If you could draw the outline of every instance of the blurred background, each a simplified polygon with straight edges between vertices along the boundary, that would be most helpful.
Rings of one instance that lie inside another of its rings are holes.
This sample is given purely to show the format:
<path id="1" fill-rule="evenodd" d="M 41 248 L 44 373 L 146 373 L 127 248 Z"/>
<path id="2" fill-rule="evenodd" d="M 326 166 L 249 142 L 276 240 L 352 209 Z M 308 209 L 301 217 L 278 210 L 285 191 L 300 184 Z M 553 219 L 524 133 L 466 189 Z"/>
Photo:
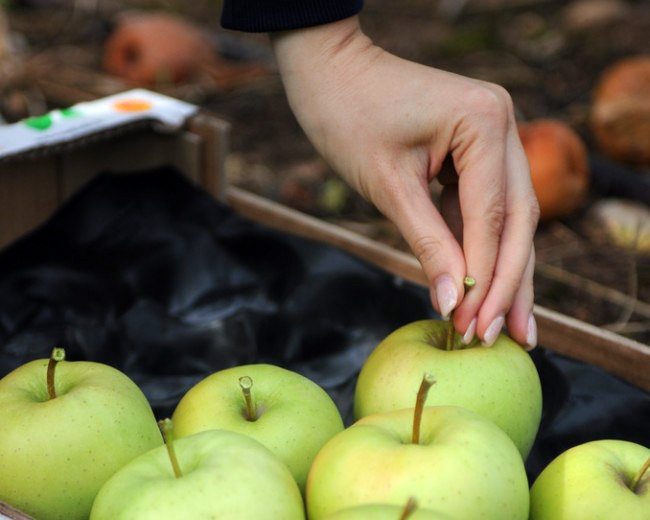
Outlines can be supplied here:
<path id="1" fill-rule="evenodd" d="M 453 72 L 501 84 L 512 94 L 521 125 L 520 129 L 542 209 L 542 219 L 536 235 L 536 303 L 650 345 L 650 15 L 648 0 L 402 0 L 366 0 L 361 19 L 365 31 L 381 46 L 399 56 Z M 232 123 L 231 153 L 227 164 L 230 183 L 401 249 L 406 247 L 395 227 L 352 191 L 333 173 L 308 142 L 288 107 L 266 35 L 233 32 L 220 28 L 220 2 L 216 0 L 0 0 L 0 125 L 140 86 L 194 103 Z M 432 197 L 438 197 L 437 187 L 432 185 Z"/>

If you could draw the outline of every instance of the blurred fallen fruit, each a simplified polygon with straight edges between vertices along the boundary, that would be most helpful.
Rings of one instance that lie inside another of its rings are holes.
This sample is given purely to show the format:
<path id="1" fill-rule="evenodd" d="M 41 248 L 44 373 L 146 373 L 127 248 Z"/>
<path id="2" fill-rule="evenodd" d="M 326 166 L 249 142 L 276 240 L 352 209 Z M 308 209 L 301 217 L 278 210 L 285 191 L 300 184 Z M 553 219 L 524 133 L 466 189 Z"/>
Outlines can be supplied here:
<path id="1" fill-rule="evenodd" d="M 220 87 L 229 87 L 243 80 L 258 76 L 266 72 L 266 67 L 256 63 L 231 64 L 222 58 L 206 33 L 199 27 L 177 16 L 161 13 L 148 14 L 144 13 L 123 15 L 118 22 L 115 29 L 104 45 L 103 66 L 106 71 L 137 85 L 148 86 L 163 84 L 175 84 L 209 77 Z"/>
<path id="2" fill-rule="evenodd" d="M 563 22 L 568 29 L 577 31 L 586 30 L 592 30 L 604 27 L 613 22 L 624 20 L 630 13 L 630 7 L 624 0 L 577 0 L 572 2 L 568 2 L 562 13 Z"/>
<path id="3" fill-rule="evenodd" d="M 176 83 L 196 76 L 202 68 L 213 65 L 218 58 L 209 41 L 202 31 L 190 23 L 172 15 L 162 14 L 130 14 L 121 19 L 105 45 L 104 52 L 104 67 L 109 73 L 117 75 L 136 83 L 149 85 L 161 82 Z"/>
<path id="4" fill-rule="evenodd" d="M 349 201 L 350 187 L 337 177 L 330 177 L 325 180 L 320 188 L 320 192 L 318 198 L 318 205 L 320 209 L 328 214 L 333 214 L 337 215 L 343 213 Z"/>
<path id="5" fill-rule="evenodd" d="M 627 58 L 618 62 L 604 72 L 595 90 L 591 119 L 591 127 L 598 145 L 610 158 L 634 164 L 650 165 L 650 55 L 646 54 Z"/>
<path id="6" fill-rule="evenodd" d="M 532 182 L 540 207 L 540 220 L 549 220 L 569 216 L 583 205 L 589 188 L 590 174 L 586 147 L 579 135 L 569 126 L 560 120 L 548 119 L 542 119 L 519 124 L 519 133 L 530 166 Z"/>
<path id="7" fill-rule="evenodd" d="M 643 204 L 619 199 L 604 199 L 596 203 L 591 209 L 589 215 L 605 229 L 609 237 L 619 246 L 638 251 L 650 253 L 650 209 Z"/>

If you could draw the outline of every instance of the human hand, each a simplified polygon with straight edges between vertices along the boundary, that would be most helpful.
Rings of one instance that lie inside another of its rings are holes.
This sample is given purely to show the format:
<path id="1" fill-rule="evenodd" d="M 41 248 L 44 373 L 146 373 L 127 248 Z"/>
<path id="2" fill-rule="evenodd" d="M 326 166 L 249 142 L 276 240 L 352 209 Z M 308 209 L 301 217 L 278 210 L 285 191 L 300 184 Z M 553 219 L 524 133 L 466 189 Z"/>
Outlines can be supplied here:
<path id="1" fill-rule="evenodd" d="M 468 344 L 476 333 L 487 346 L 493 343 L 505 322 L 513 339 L 532 348 L 536 343 L 537 330 L 533 314 L 533 289 L 534 251 L 532 242 L 539 212 L 530 177 L 527 160 L 518 136 L 511 99 L 503 88 L 403 60 L 376 47 L 361 31 L 356 16 L 335 23 L 276 34 L 272 39 L 277 61 L 292 109 L 314 146 L 349 183 L 395 223 L 420 262 L 430 286 L 433 306 L 445 317 L 454 309 L 453 323 Z M 429 184 L 436 177 L 444 184 L 443 204 L 448 222 L 432 203 Z M 463 280 L 469 273 L 477 282 L 465 295 Z M 450 156 L 453 168 L 442 167 Z"/>

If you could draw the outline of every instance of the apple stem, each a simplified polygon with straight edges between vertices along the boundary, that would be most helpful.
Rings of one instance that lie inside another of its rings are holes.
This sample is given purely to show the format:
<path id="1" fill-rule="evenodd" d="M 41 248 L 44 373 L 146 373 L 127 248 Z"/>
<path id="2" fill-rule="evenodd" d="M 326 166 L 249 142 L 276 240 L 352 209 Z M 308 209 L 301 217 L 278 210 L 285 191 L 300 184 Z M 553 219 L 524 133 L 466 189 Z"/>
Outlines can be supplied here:
<path id="1" fill-rule="evenodd" d="M 430 388 L 436 381 L 430 373 L 425 373 L 418 391 L 416 399 L 416 403 L 414 411 L 412 434 L 412 444 L 419 444 L 422 414 L 424 409 L 424 405 Z"/>
<path id="2" fill-rule="evenodd" d="M 239 384 L 243 394 L 245 403 L 245 418 L 249 421 L 256 421 L 257 419 L 256 407 L 255 407 L 252 396 L 251 391 L 253 385 L 253 381 L 251 377 L 247 376 L 239 377 Z"/>
<path id="3" fill-rule="evenodd" d="M 399 520 L 407 520 L 408 517 L 415 511 L 417 507 L 417 503 L 414 497 L 409 497 L 409 498 L 405 506 L 400 515 Z"/>
<path id="4" fill-rule="evenodd" d="M 641 481 L 645 474 L 650 468 L 650 456 L 643 465 L 638 473 L 633 480 L 630 487 L 634 493 L 639 493 L 639 488 Z"/>
<path id="5" fill-rule="evenodd" d="M 157 422 L 158 424 L 163 436 L 173 471 L 176 479 L 182 477 L 182 473 L 176 455 L 173 444 L 173 427 L 171 419 L 166 418 Z"/>
<path id="6" fill-rule="evenodd" d="M 453 350 L 453 340 L 455 329 L 454 330 L 453 319 L 453 312 L 452 312 L 449 317 L 448 326 L 447 325 L 446 344 L 446 350 L 449 351 Z"/>
<path id="7" fill-rule="evenodd" d="M 453 323 L 453 310 L 450 314 L 448 323 L 446 339 L 446 350 L 449 351 L 454 350 L 454 343 L 453 341 L 455 333 L 455 329 Z M 464 286 L 466 292 L 477 283 L 474 278 L 470 276 L 466 276 L 463 281 Z"/>
<path id="8" fill-rule="evenodd" d="M 50 358 L 48 362 L 46 378 L 47 384 L 47 390 L 49 399 L 53 399 L 57 397 L 55 387 L 55 381 L 54 379 L 56 366 L 59 361 L 63 361 L 65 358 L 65 349 L 56 347 L 52 351 Z"/>

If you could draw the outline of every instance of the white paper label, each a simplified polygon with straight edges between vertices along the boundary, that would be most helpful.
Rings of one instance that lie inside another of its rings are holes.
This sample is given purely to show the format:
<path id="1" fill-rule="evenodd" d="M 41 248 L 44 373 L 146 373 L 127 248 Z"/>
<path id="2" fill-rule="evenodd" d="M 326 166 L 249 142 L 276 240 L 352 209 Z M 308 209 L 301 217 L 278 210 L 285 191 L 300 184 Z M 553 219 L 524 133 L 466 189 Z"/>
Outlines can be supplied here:
<path id="1" fill-rule="evenodd" d="M 6 157 L 46 147 L 64 143 L 139 121 L 152 120 L 164 131 L 172 131 L 181 127 L 188 117 L 197 112 L 198 108 L 194 105 L 143 89 L 134 89 L 121 93 L 89 102 L 80 103 L 65 109 L 54 110 L 44 115 L 27 119 L 10 125 L 0 126 L 0 158 Z"/>

